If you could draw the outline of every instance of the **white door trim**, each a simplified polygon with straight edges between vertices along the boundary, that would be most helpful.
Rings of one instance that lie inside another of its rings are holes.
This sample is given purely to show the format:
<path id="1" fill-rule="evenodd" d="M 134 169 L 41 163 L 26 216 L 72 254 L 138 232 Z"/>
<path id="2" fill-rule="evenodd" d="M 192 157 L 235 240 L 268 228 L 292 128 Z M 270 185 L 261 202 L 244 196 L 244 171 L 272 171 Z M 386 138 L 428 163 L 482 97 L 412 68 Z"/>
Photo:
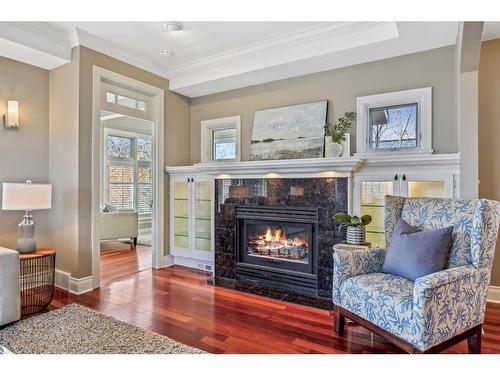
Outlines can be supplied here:
<path id="1" fill-rule="evenodd" d="M 97 289 L 100 285 L 100 234 L 99 225 L 101 176 L 103 133 L 100 118 L 101 103 L 100 98 L 101 92 L 100 87 L 103 80 L 110 81 L 145 94 L 151 98 L 153 105 L 153 147 L 154 151 L 153 168 L 153 190 L 154 202 L 153 207 L 152 250 L 152 261 L 153 268 L 161 268 L 164 251 L 164 135 L 164 90 L 137 80 L 119 74 L 94 65 L 93 67 L 92 114 L 92 198 L 91 225 L 92 249 L 92 287 Z"/>

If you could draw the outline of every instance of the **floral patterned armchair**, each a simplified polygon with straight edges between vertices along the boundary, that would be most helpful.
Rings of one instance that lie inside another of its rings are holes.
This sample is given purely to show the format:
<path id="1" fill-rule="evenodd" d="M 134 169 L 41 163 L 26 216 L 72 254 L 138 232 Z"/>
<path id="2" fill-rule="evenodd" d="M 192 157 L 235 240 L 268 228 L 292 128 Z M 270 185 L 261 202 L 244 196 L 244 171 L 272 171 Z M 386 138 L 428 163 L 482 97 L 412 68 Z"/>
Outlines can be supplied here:
<path id="1" fill-rule="evenodd" d="M 498 202 L 482 199 L 471 200 L 432 198 L 409 198 L 386 196 L 385 209 L 385 227 L 386 243 L 390 243 L 393 230 L 400 217 L 423 231 L 453 225 L 453 241 L 447 269 L 419 278 L 414 282 L 398 276 L 382 273 L 381 269 L 385 255 L 385 249 L 378 248 L 358 251 L 337 251 L 334 255 L 333 294 L 335 327 L 338 334 L 343 335 L 345 316 L 355 321 L 411 353 L 440 351 L 467 337 L 469 345 L 469 352 L 480 352 L 482 323 L 484 319 L 487 294 L 500 218 L 500 206 Z"/>

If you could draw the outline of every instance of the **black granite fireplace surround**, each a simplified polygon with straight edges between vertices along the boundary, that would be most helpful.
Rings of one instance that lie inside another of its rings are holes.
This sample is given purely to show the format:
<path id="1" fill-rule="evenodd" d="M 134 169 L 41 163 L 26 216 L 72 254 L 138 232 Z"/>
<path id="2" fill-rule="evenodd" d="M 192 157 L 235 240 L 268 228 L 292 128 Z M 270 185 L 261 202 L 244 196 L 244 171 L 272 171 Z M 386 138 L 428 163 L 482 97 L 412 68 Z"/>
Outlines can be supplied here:
<path id="1" fill-rule="evenodd" d="M 332 218 L 334 213 L 340 211 L 347 212 L 348 200 L 348 178 L 277 178 L 255 179 L 215 179 L 215 284 L 221 285 L 231 282 L 237 281 L 238 246 L 236 241 L 237 231 L 237 221 L 236 217 L 237 207 L 293 207 L 317 210 L 317 230 L 316 236 L 317 256 L 316 262 L 317 287 L 314 293 L 310 291 L 306 294 L 313 294 L 331 301 L 332 291 L 332 246 L 342 240 Z M 242 285 L 237 288 L 260 294 L 259 285 L 254 286 L 246 280 L 240 280 Z M 280 294 L 280 288 L 276 288 L 278 299 L 287 294 Z M 294 298 L 301 300 L 300 296 Z"/>

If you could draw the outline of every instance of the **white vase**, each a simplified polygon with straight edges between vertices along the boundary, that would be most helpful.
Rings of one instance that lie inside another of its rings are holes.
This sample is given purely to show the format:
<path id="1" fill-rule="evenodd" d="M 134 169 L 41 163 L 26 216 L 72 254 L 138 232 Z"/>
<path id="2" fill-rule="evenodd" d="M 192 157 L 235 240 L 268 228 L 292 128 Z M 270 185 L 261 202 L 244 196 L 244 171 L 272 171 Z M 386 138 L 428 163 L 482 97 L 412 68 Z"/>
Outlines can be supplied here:
<path id="1" fill-rule="evenodd" d="M 341 145 L 342 145 L 343 150 L 341 156 L 342 157 L 349 157 L 350 155 L 350 135 L 351 134 L 347 133 L 345 135 L 345 141 L 342 141 Z"/>
<path id="2" fill-rule="evenodd" d="M 348 226 L 347 229 L 347 243 L 349 244 L 358 245 L 362 245 L 366 243 L 366 230 L 365 226 L 361 225 L 357 225 L 359 226 Z"/>
<path id="3" fill-rule="evenodd" d="M 330 136 L 325 136 L 324 139 L 324 152 L 325 158 L 329 158 L 331 153 L 331 148 L 330 146 L 332 142 L 332 137 Z"/>
<path id="4" fill-rule="evenodd" d="M 340 157 L 340 156 L 342 153 L 343 149 L 342 145 L 338 143 L 332 142 L 330 146 L 331 150 L 330 151 L 330 157 Z"/>

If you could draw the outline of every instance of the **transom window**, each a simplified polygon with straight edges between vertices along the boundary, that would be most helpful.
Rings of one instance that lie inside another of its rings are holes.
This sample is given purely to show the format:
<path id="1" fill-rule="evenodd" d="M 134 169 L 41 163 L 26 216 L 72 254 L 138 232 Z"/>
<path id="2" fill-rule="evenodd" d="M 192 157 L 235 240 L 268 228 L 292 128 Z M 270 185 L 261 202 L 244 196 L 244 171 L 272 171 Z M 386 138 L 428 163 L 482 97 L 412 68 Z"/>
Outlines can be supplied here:
<path id="1" fill-rule="evenodd" d="M 142 215 L 152 215 L 152 209 L 153 192 L 152 179 L 152 143 L 150 139 L 137 136 L 125 136 L 113 134 L 108 134 L 106 139 L 107 153 L 107 163 L 106 174 L 107 194 L 106 199 L 109 204 L 121 210 L 135 210 Z"/>
<path id="2" fill-rule="evenodd" d="M 417 133 L 418 135 L 418 123 L 417 119 L 418 113 L 418 103 L 412 103 L 410 104 L 396 105 L 369 109 L 369 148 L 373 150 L 415 148 L 418 144 Z"/>
<path id="3" fill-rule="evenodd" d="M 129 108 L 134 109 L 141 111 L 146 111 L 146 102 L 142 101 L 122 95 L 110 91 L 106 91 L 106 102 L 119 105 Z"/>

